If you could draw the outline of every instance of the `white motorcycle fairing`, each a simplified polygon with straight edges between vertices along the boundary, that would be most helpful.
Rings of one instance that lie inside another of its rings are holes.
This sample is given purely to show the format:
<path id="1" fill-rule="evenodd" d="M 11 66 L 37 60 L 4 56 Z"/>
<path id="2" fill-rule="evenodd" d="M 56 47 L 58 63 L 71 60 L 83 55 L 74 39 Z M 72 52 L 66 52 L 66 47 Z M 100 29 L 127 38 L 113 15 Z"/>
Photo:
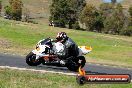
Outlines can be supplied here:
<path id="1" fill-rule="evenodd" d="M 37 43 L 37 44 L 35 49 L 30 52 L 26 57 L 26 63 L 30 66 L 37 66 L 41 64 L 42 63 L 44 65 L 48 65 L 63 66 L 67 67 L 69 70 L 73 71 L 77 71 L 80 66 L 81 66 L 82 69 L 85 66 L 86 60 L 84 56 L 82 56 L 92 51 L 92 48 L 91 47 L 83 46 L 78 46 L 79 54 L 78 56 L 74 58 L 73 56 L 70 57 L 66 59 L 64 57 L 64 59 L 59 56 L 60 55 L 65 56 L 65 54 L 66 46 L 59 42 L 55 42 L 53 41 L 49 38 L 41 40 Z M 67 54 L 67 51 L 66 52 Z"/>

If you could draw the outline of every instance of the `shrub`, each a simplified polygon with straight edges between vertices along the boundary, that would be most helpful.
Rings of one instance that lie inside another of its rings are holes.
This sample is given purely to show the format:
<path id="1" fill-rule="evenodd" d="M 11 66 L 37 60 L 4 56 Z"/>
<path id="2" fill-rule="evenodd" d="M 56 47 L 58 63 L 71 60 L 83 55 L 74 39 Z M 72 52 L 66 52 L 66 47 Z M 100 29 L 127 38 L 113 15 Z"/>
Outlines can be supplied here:
<path id="1" fill-rule="evenodd" d="M 127 28 L 122 30 L 120 33 L 121 35 L 132 36 L 132 26 L 131 26 Z"/>

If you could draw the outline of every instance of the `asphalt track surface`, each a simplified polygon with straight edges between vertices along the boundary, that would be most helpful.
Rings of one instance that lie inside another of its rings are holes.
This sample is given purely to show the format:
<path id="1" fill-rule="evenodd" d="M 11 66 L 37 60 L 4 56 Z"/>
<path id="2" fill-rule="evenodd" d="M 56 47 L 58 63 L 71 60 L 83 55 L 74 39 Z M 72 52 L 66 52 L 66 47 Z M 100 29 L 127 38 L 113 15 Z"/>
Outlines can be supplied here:
<path id="1" fill-rule="evenodd" d="M 28 66 L 25 61 L 25 57 L 21 56 L 12 55 L 4 54 L 0 54 L 0 66 L 7 66 L 12 67 L 23 68 L 30 69 L 41 70 L 52 71 L 56 72 L 71 73 L 75 73 L 70 71 L 65 67 L 63 67 L 49 66 L 41 65 L 33 67 L 32 66 Z M 132 78 L 132 69 L 123 68 L 115 67 L 100 65 L 95 64 L 91 64 L 87 63 L 84 68 L 88 74 L 127 74 L 131 75 Z"/>

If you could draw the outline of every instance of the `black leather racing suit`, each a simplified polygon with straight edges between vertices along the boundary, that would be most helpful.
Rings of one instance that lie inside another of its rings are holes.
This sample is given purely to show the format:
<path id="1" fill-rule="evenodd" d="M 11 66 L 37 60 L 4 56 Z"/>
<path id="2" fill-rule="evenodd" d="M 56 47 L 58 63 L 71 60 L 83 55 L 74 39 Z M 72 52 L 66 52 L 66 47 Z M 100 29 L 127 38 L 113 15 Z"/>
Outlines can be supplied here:
<path id="1" fill-rule="evenodd" d="M 70 56 L 77 57 L 79 53 L 78 47 L 74 41 L 70 38 L 67 38 L 63 44 L 64 44 L 66 49 L 66 53 L 65 58 L 72 57 Z"/>

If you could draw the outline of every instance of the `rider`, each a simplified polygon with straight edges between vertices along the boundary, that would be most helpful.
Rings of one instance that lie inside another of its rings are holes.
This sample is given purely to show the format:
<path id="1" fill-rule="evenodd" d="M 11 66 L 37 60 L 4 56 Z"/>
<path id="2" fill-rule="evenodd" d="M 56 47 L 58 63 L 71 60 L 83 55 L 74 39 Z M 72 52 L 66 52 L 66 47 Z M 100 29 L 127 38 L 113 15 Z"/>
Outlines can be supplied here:
<path id="1" fill-rule="evenodd" d="M 56 40 L 57 38 L 57 42 L 61 42 L 63 45 L 64 43 L 64 45 L 66 49 L 66 57 L 64 58 L 72 57 L 70 56 L 77 57 L 79 53 L 78 48 L 78 47 L 74 41 L 70 38 L 69 38 L 65 32 L 59 32 L 57 35 Z"/>

